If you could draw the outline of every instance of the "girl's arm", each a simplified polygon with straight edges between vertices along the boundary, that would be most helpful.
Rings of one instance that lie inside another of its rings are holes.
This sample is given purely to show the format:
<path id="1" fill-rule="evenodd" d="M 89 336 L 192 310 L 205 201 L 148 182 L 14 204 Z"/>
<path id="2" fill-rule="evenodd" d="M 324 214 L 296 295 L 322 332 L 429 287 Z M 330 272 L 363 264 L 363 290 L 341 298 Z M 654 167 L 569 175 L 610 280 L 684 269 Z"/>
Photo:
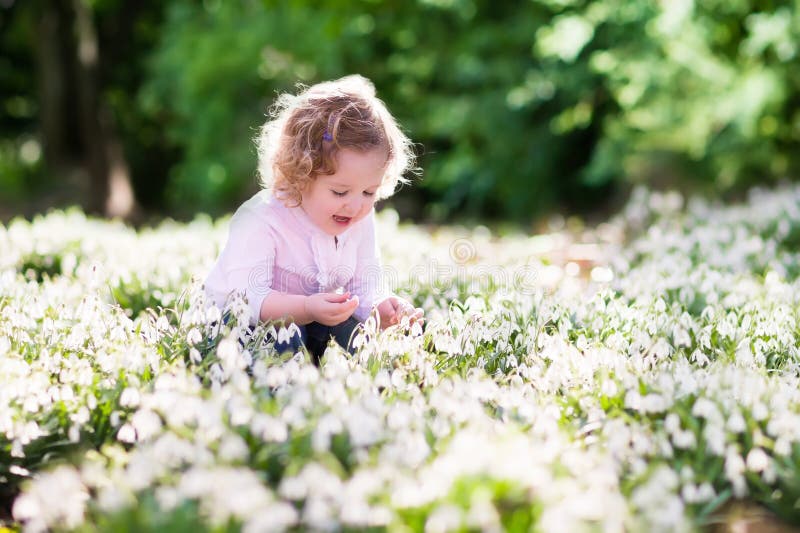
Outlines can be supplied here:
<path id="1" fill-rule="evenodd" d="M 232 294 L 240 294 L 246 299 L 250 313 L 250 323 L 254 326 L 258 319 L 263 299 L 271 293 L 273 270 L 276 251 L 275 242 L 267 226 L 251 204 L 255 200 L 251 199 L 238 210 L 231 220 L 227 241 L 220 254 L 205 283 L 205 288 L 217 305 L 225 306 Z"/>
<path id="2" fill-rule="evenodd" d="M 306 309 L 306 301 L 307 297 L 304 295 L 288 294 L 275 291 L 272 291 L 262 300 L 259 317 L 261 321 L 268 321 L 286 318 L 290 319 L 299 325 L 304 325 L 314 321 Z"/>
<path id="3" fill-rule="evenodd" d="M 265 321 L 284 319 L 288 319 L 299 325 L 303 325 L 313 322 L 318 322 L 325 325 L 331 326 L 341 323 L 352 315 L 359 303 L 358 296 L 350 297 L 349 293 L 344 294 L 330 293 L 319 293 L 308 296 L 283 293 L 276 291 L 271 291 L 262 301 L 260 311 L 260 320 Z"/>

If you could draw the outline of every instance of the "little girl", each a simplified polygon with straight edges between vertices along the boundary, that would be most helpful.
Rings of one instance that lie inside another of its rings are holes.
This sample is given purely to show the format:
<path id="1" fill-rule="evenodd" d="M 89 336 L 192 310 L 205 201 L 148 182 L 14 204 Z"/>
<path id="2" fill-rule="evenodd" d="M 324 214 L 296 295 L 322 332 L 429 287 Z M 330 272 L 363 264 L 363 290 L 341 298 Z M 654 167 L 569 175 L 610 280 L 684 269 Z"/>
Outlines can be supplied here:
<path id="1" fill-rule="evenodd" d="M 374 86 L 362 76 L 350 76 L 310 87 L 296 95 L 282 94 L 257 139 L 259 172 L 264 189 L 242 205 L 232 217 L 228 240 L 204 284 L 207 294 L 221 309 L 235 292 L 244 296 L 251 312 L 251 325 L 259 321 L 282 320 L 297 325 L 298 337 L 275 346 L 279 351 L 299 349 L 302 344 L 318 359 L 331 337 L 346 349 L 354 328 L 376 308 L 381 328 L 399 323 L 404 316 L 421 321 L 423 312 L 397 296 L 382 293 L 380 256 L 375 232 L 374 201 L 391 196 L 414 160 L 409 139 L 403 134 L 381 100 L 376 97 Z"/>

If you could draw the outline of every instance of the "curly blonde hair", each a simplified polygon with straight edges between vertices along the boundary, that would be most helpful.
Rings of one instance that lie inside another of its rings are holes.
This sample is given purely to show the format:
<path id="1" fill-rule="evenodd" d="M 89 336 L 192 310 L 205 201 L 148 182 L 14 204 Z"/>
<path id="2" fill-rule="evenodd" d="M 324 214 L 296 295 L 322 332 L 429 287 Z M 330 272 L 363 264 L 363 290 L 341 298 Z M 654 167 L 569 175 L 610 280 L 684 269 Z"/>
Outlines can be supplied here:
<path id="1" fill-rule="evenodd" d="M 376 97 L 374 84 L 360 75 L 352 75 L 335 80 L 321 83 L 308 87 L 298 86 L 300 92 L 295 95 L 286 93 L 279 96 L 270 111 L 270 118 L 262 127 L 255 141 L 258 152 L 258 168 L 261 186 L 270 189 L 285 202 L 300 205 L 303 190 L 320 174 L 333 174 L 336 170 L 336 155 L 340 149 L 350 149 L 362 152 L 378 149 L 386 150 L 387 164 L 384 178 L 376 193 L 378 200 L 392 196 L 399 184 L 408 183 L 404 175 L 407 171 L 417 172 L 413 166 L 415 158 L 411 142 L 401 130 L 383 102 Z"/>

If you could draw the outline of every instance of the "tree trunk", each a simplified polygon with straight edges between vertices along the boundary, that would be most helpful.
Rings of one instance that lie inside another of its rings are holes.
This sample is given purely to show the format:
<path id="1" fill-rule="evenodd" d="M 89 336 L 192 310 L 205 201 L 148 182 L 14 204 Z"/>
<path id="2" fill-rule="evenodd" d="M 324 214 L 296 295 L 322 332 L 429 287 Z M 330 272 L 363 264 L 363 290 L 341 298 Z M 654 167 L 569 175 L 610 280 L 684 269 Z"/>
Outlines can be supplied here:
<path id="1" fill-rule="evenodd" d="M 65 64 L 62 57 L 64 40 L 64 26 L 66 22 L 65 14 L 58 4 L 50 4 L 43 9 L 36 28 L 38 36 L 36 49 L 38 68 L 38 87 L 40 111 L 39 115 L 41 127 L 44 157 L 49 169 L 60 174 L 70 161 L 69 148 L 65 139 L 66 128 L 65 103 L 65 94 L 67 86 Z"/>
<path id="2" fill-rule="evenodd" d="M 72 0 L 73 9 L 75 14 L 76 56 L 76 81 L 78 97 L 78 120 L 85 153 L 85 164 L 89 178 L 89 188 L 88 211 L 98 214 L 127 218 L 132 216 L 136 206 L 127 165 L 121 143 L 117 137 L 109 111 L 101 100 L 98 71 L 100 50 L 91 11 L 82 0 Z"/>

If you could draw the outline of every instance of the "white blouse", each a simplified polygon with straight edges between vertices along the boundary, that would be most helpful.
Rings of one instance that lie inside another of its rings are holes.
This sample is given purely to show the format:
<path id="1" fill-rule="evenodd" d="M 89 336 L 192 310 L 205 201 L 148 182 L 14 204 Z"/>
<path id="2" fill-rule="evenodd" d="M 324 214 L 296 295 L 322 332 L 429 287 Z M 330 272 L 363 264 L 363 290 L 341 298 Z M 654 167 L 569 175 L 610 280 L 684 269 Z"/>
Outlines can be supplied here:
<path id="1" fill-rule="evenodd" d="M 382 277 L 380 257 L 375 234 L 374 211 L 335 238 L 316 227 L 301 207 L 287 207 L 268 190 L 263 190 L 241 205 L 232 218 L 227 242 L 204 284 L 206 293 L 218 307 L 224 308 L 232 293 L 244 294 L 251 312 L 250 323 L 257 324 L 263 299 L 272 291 L 294 294 L 310 295 L 321 292 L 335 292 L 341 289 L 359 297 L 359 305 L 354 314 L 360 320 L 366 319 L 374 304 L 378 303 Z"/>

